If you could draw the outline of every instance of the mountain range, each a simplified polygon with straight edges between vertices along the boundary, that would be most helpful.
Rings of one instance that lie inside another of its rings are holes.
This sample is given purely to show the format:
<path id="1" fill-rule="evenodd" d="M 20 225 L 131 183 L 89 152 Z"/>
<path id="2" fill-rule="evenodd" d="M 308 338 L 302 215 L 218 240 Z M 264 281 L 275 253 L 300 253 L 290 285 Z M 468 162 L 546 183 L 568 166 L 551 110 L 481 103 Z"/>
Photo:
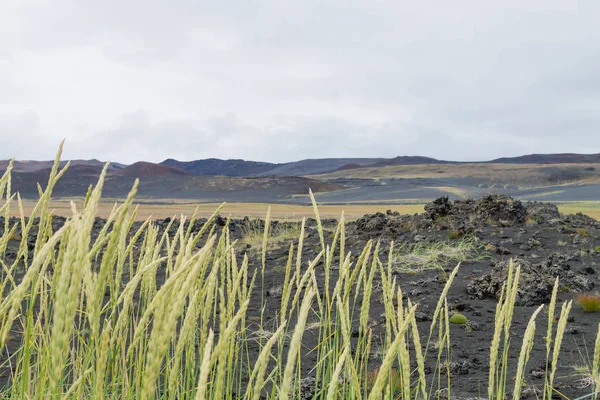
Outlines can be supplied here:
<path id="1" fill-rule="evenodd" d="M 515 157 L 500 158 L 488 161 L 472 161 L 466 162 L 439 160 L 434 158 L 419 156 L 401 156 L 393 158 L 335 158 L 307 159 L 293 162 L 277 164 L 273 163 L 249 161 L 238 159 L 228 160 L 214 159 L 206 159 L 191 161 L 180 161 L 172 159 L 165 160 L 161 164 L 172 166 L 197 175 L 251 176 L 264 176 L 268 175 L 287 176 L 301 176 L 327 173 L 342 170 L 372 167 L 380 167 L 406 165 L 448 164 L 565 164 L 588 163 L 600 163 L 600 154 L 585 154 L 563 153 L 561 154 L 533 154 Z"/>
<path id="2" fill-rule="evenodd" d="M 301 176 L 332 172 L 338 170 L 405 165 L 448 164 L 562 164 L 589 163 L 600 163 L 600 153 L 596 154 L 557 153 L 559 154 L 532 154 L 514 157 L 505 157 L 487 161 L 450 161 L 420 156 L 400 156 L 393 158 L 331 158 L 309 159 L 284 163 L 275 163 L 251 161 L 240 159 L 221 159 L 213 158 L 188 161 L 182 161 L 174 159 L 167 159 L 158 164 L 141 161 L 130 165 L 132 171 L 138 169 L 148 169 L 152 165 L 162 165 L 173 167 L 173 169 L 163 169 L 154 166 L 155 172 L 160 174 L 170 171 L 174 173 L 178 170 L 184 171 L 195 175 L 218 175 L 234 177 L 275 175 L 280 176 Z M 34 172 L 52 168 L 53 161 L 14 161 L 13 172 Z M 69 161 L 71 166 L 82 166 L 103 167 L 105 163 L 96 159 L 88 160 L 77 159 Z M 130 166 L 124 164 L 112 162 L 109 167 L 109 171 L 120 170 Z M 10 160 L 0 160 L 0 172 L 6 170 Z M 60 165 L 64 166 L 67 161 L 61 161 Z M 145 174 L 153 171 L 140 171 Z"/>
<path id="3" fill-rule="evenodd" d="M 401 156 L 393 158 L 334 158 L 308 159 L 285 163 L 271 163 L 235 159 L 225 160 L 213 158 L 188 161 L 169 159 L 156 163 L 140 161 L 129 165 L 110 162 L 105 185 L 105 196 L 118 198 L 126 196 L 136 177 L 140 179 L 138 197 L 192 199 L 196 201 L 295 201 L 304 198 L 309 189 L 322 193 L 321 197 L 336 202 L 371 201 L 396 201 L 419 198 L 429 198 L 448 193 L 453 197 L 464 197 L 488 190 L 518 190 L 517 194 L 537 196 L 541 193 L 564 191 L 571 185 L 581 190 L 581 186 L 600 184 L 600 154 L 534 154 L 476 162 L 449 161 L 419 156 Z M 83 196 L 90 184 L 96 181 L 105 163 L 98 160 L 71 160 L 69 169 L 56 186 L 54 195 L 61 197 Z M 37 183 L 46 183 L 53 161 L 15 161 L 12 170 L 12 188 L 26 198 L 35 198 L 38 194 Z M 596 196 L 600 200 L 600 185 L 587 189 L 585 197 Z M 0 173 L 8 168 L 9 160 L 0 160 Z M 560 189 L 548 189 L 560 185 Z M 532 189 L 539 191 L 531 194 Z"/>
<path id="4" fill-rule="evenodd" d="M 327 173 L 342 170 L 372 167 L 381 167 L 403 165 L 448 164 L 469 164 L 473 163 L 490 164 L 515 164 L 600 163 L 600 154 L 585 154 L 563 153 L 561 154 L 533 154 L 515 157 L 500 158 L 488 161 L 472 161 L 466 162 L 439 160 L 434 158 L 419 156 L 401 156 L 393 158 L 332 158 L 310 159 L 278 164 L 265 162 L 247 161 L 239 159 L 222 160 L 213 158 L 190 161 L 180 161 L 173 159 L 168 159 L 160 163 L 183 170 L 196 175 L 252 176 L 264 176 L 268 175 L 287 176 L 300 176 Z"/>

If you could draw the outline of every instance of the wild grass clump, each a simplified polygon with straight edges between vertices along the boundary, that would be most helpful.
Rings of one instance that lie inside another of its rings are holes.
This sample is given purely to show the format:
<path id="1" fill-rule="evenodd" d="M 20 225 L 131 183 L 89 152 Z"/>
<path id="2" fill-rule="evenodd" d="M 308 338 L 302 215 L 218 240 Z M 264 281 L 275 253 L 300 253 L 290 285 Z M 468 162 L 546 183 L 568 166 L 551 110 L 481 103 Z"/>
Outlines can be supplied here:
<path id="1" fill-rule="evenodd" d="M 530 226 L 539 224 L 539 223 L 538 219 L 529 215 L 528 215 L 525 222 L 525 225 Z"/>
<path id="2" fill-rule="evenodd" d="M 454 229 L 449 232 L 448 238 L 452 240 L 455 240 L 461 238 L 463 235 L 461 231 Z"/>
<path id="3" fill-rule="evenodd" d="M 269 248 L 278 243 L 285 242 L 289 242 L 297 240 L 300 234 L 301 223 L 297 221 L 286 220 L 277 222 L 272 229 L 269 229 L 269 233 L 267 237 Z M 265 221 L 258 219 L 249 219 L 244 221 L 242 226 L 243 236 L 240 242 L 245 245 L 249 248 L 260 252 L 264 239 L 265 225 Z"/>
<path id="4" fill-rule="evenodd" d="M 586 228 L 577 228 L 576 230 L 576 234 L 581 237 L 585 238 L 589 237 L 589 230 Z"/>
<path id="5" fill-rule="evenodd" d="M 477 259 L 481 256 L 478 254 L 479 244 L 472 238 L 465 237 L 457 241 L 441 241 L 433 243 L 427 243 L 421 242 L 413 244 L 404 244 L 395 248 L 393 260 L 393 267 L 396 271 L 403 272 L 413 272 L 436 269 L 443 270 L 450 263 L 458 263 Z"/>
<path id="6" fill-rule="evenodd" d="M 0 346 L 3 366 L 10 371 L 8 385 L 0 390 L 1 398 L 122 399 L 303 399 L 302 378 L 312 376 L 316 392 L 308 394 L 314 399 L 427 399 L 444 392 L 451 394 L 450 362 L 451 358 L 450 321 L 447 296 L 460 264 L 448 276 L 425 336 L 418 330 L 415 312 L 418 307 L 405 297 L 394 273 L 398 262 L 408 255 L 400 249 L 396 257 L 392 244 L 387 264 L 381 263 L 379 242 L 369 241 L 358 255 L 346 252 L 345 222 L 343 214 L 331 240 L 325 241 L 314 196 L 313 201 L 320 242 L 319 254 L 309 260 L 302 259 L 306 221 L 300 224 L 298 240 L 290 244 L 277 315 L 266 315 L 265 278 L 270 221 L 268 212 L 262 237 L 261 264 L 250 269 L 248 256 L 239 257 L 226 225 L 220 233 L 213 222 L 220 209 L 197 232 L 192 229 L 195 218 L 172 220 L 163 234 L 150 219 L 134 229 L 136 210 L 133 202 L 137 181 L 125 202 L 115 206 L 104 227 L 92 235 L 107 168 L 87 194 L 82 210 L 72 205 L 71 215 L 60 229 L 53 226 L 49 203 L 54 186 L 69 165 L 59 170 L 60 150 L 47 184 L 31 216 L 22 215 L 13 226 L 8 217 L 11 206 L 23 210 L 19 195 L 11 192 L 11 164 L 0 180 L 0 214 L 5 216 L 0 238 Z M 520 269 L 512 265 L 498 305 L 490 354 L 489 399 L 519 399 L 541 307 L 533 314 L 523 337 L 516 376 L 508 376 L 509 346 L 518 342 L 511 327 Z M 545 377 L 544 397 L 551 397 L 559 353 L 571 303 L 564 303 L 554 330 L 557 282 L 548 313 L 547 355 L 549 368 Z M 418 251 L 421 266 L 438 265 L 441 257 L 464 259 L 471 246 L 463 242 L 462 249 L 441 248 Z M 373 335 L 372 302 L 378 300 L 384 305 L 383 334 Z M 600 381 L 600 327 L 592 367 L 596 387 Z M 16 257 L 5 250 L 16 232 L 21 232 Z M 307 346 L 304 338 L 308 329 L 318 331 L 317 346 Z M 427 379 L 425 364 L 432 356 L 436 369 Z M 376 352 L 381 356 L 379 366 L 373 367 L 372 356 Z M 316 361 L 309 366 L 304 363 L 309 353 Z"/>
<path id="7" fill-rule="evenodd" d="M 600 311 L 600 293 L 589 293 L 587 294 L 581 294 L 576 296 L 576 302 L 581 306 L 584 311 L 589 312 L 596 312 Z"/>

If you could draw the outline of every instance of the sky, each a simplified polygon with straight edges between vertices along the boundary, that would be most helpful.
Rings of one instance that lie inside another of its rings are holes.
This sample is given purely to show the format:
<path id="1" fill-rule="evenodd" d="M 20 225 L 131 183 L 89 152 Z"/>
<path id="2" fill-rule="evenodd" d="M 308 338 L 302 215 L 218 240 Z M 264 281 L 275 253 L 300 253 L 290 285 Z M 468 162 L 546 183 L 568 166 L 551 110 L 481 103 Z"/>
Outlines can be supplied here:
<path id="1" fill-rule="evenodd" d="M 203 0 L 2 0 L 0 6 L 0 158 L 47 160 L 53 158 L 61 140 L 66 139 L 63 158 L 131 163 L 139 160 L 159 162 L 167 158 L 190 160 L 213 157 L 278 162 L 327 157 L 388 157 L 418 155 L 461 161 L 487 160 L 504 156 L 559 152 L 600 153 L 600 3 L 596 0 L 470 0 L 458 1 L 252 0 L 207 1 Z"/>

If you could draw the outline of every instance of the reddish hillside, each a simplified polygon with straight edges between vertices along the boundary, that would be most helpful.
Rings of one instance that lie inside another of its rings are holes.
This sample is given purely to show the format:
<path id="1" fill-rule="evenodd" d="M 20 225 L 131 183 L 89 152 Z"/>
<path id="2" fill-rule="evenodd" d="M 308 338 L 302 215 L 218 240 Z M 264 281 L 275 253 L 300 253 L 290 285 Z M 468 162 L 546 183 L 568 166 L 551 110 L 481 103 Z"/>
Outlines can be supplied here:
<path id="1" fill-rule="evenodd" d="M 180 169 L 166 165 L 162 164 L 158 164 L 147 162 L 137 162 L 114 173 L 116 174 L 124 176 L 141 177 L 145 177 L 161 175 L 189 175 L 189 173 Z"/>

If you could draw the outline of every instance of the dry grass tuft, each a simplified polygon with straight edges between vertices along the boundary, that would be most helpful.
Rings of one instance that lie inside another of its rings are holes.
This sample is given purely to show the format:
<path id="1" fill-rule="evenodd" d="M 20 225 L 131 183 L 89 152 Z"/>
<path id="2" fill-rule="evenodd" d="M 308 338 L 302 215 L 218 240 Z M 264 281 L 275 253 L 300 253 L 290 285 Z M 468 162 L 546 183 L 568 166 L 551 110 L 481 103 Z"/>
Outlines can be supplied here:
<path id="1" fill-rule="evenodd" d="M 576 231 L 576 233 L 578 236 L 586 238 L 589 237 L 589 230 L 585 228 L 577 228 Z"/>
<path id="2" fill-rule="evenodd" d="M 394 269 L 401 272 L 410 272 L 421 271 L 429 269 L 443 269 L 450 263 L 454 264 L 477 258 L 477 253 L 478 245 L 473 239 L 467 238 L 463 238 L 457 241 L 430 243 L 420 243 L 409 245 L 398 246 L 395 250 L 392 264 Z"/>
<path id="3" fill-rule="evenodd" d="M 596 312 L 600 311 L 600 294 L 596 293 L 591 294 L 581 294 L 576 296 L 576 302 L 580 304 L 584 311 L 589 312 Z"/>

